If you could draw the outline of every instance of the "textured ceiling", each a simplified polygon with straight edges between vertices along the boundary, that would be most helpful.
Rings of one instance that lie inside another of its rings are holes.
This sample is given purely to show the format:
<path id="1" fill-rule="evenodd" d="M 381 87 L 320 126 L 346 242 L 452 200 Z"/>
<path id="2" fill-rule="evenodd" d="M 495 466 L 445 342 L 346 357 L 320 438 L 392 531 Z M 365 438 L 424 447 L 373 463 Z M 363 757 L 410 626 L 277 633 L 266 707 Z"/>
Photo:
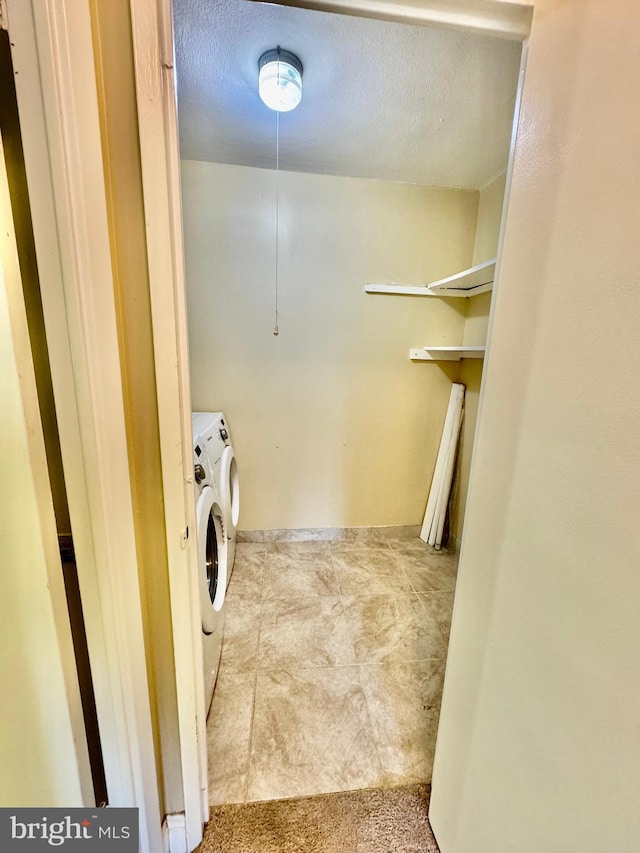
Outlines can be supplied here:
<path id="1" fill-rule="evenodd" d="M 187 159 L 270 167 L 275 165 L 275 114 L 262 104 L 257 93 L 258 59 L 263 52 L 278 45 L 296 53 L 304 65 L 302 104 L 292 112 L 280 115 L 280 168 L 287 170 L 386 179 L 436 186 L 478 188 L 506 166 L 521 49 L 519 43 L 451 30 L 420 27 L 238 0 L 174 0 L 181 154 Z"/>

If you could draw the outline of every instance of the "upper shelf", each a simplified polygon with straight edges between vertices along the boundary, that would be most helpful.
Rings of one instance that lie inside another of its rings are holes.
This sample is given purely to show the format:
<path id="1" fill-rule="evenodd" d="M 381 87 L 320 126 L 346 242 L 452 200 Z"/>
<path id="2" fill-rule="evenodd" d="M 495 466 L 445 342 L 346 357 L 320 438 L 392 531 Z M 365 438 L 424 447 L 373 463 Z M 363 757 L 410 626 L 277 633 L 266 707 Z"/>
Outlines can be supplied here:
<path id="1" fill-rule="evenodd" d="M 427 287 L 429 291 L 442 295 L 466 297 L 486 292 L 492 289 L 495 273 L 496 259 L 494 258 L 451 276 L 435 282 L 430 283 Z"/>
<path id="2" fill-rule="evenodd" d="M 495 258 L 448 277 L 423 286 L 390 284 L 369 284 L 365 286 L 365 292 L 370 293 L 402 295 L 433 296 L 462 297 L 469 297 L 490 291 L 493 285 L 496 262 Z"/>
<path id="3" fill-rule="evenodd" d="M 410 350 L 410 359 L 414 361 L 458 361 L 462 359 L 473 358 L 484 358 L 486 346 L 479 346 L 475 345 L 469 346 L 459 345 L 461 346 L 427 346 L 423 348 L 414 348 Z"/>

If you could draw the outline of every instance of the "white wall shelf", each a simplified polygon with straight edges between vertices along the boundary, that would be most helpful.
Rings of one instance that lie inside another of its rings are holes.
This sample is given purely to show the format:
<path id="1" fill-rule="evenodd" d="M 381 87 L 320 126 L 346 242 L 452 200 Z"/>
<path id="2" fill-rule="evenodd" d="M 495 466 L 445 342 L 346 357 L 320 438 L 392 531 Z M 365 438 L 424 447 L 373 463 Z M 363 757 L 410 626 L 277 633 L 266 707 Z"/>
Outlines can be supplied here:
<path id="1" fill-rule="evenodd" d="M 426 285 L 385 284 L 367 284 L 365 287 L 365 292 L 371 294 L 399 295 L 420 296 L 435 296 L 436 294 L 430 291 Z"/>
<path id="2" fill-rule="evenodd" d="M 427 289 L 435 295 L 459 297 L 469 297 L 490 291 L 493 286 L 496 262 L 495 258 L 451 276 L 429 284 Z"/>
<path id="3" fill-rule="evenodd" d="M 485 350 L 485 346 L 430 346 L 422 348 L 414 348 L 410 350 L 410 359 L 414 361 L 457 361 L 467 358 L 484 358 Z"/>
<path id="4" fill-rule="evenodd" d="M 388 284 L 366 284 L 365 293 L 376 294 L 422 296 L 471 297 L 492 290 L 495 271 L 496 259 L 492 259 L 443 279 L 424 285 Z"/>

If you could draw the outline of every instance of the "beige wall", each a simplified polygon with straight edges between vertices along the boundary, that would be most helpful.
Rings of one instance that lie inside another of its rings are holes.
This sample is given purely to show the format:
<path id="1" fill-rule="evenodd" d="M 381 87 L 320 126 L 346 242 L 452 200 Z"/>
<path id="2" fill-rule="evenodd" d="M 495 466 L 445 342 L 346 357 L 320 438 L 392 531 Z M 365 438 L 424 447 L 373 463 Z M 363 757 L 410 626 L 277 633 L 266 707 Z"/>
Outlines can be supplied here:
<path id="1" fill-rule="evenodd" d="M 119 341 L 123 370 L 124 399 L 137 550 L 143 606 L 143 622 L 149 681 L 150 701 L 161 808 L 166 812 L 178 812 L 184 809 L 182 786 L 174 653 L 171 626 L 171 616 L 154 358 L 136 103 L 129 0 L 111 0 L 107 3 L 92 0 L 91 7 L 113 270 Z"/>
<path id="2" fill-rule="evenodd" d="M 2 675 L 2 699 L 0 705 L 0 806 L 79 806 L 91 804 L 93 797 L 62 573 L 57 546 L 56 528 L 43 439 L 3 154 L 0 146 L 0 334 L 0 484 L 0 671 Z"/>
<path id="3" fill-rule="evenodd" d="M 502 257 L 473 468 L 434 772 L 431 817 L 442 853 L 530 853 L 564 851 L 636 853 L 640 836 L 638 730 L 640 699 L 640 536 L 640 458 L 637 427 L 640 422 L 638 244 L 640 120 L 635 106 L 640 75 L 640 6 L 630 0 L 604 4 L 598 0 L 539 0 L 535 6 Z"/>
<path id="4" fill-rule="evenodd" d="M 466 359 L 461 362 L 459 381 L 465 384 L 465 410 L 457 468 L 455 492 L 452 506 L 451 533 L 459 546 L 462 534 L 469 482 L 469 477 L 483 368 L 483 359 Z M 473 265 L 478 264 L 496 257 L 501 223 L 506 176 L 506 172 L 497 177 L 480 191 L 473 257 Z M 466 346 L 481 345 L 486 343 L 492 292 L 465 299 L 465 318 L 463 342 Z"/>
<path id="5" fill-rule="evenodd" d="M 473 255 L 473 265 L 478 264 L 491 259 L 495 257 L 499 238 L 506 179 L 506 170 L 481 189 L 479 198 L 478 215 Z"/>
<path id="6" fill-rule="evenodd" d="M 408 357 L 410 347 L 431 343 L 455 344 L 463 338 L 465 301 L 364 295 L 366 282 L 427 282 L 470 265 L 473 250 L 478 194 L 377 181 L 291 173 L 280 173 L 280 335 L 274 338 L 274 171 L 189 161 L 182 164 L 193 403 L 195 409 L 226 411 L 239 461 L 242 489 L 241 528 L 252 529 L 417 524 L 421 522 L 456 364 L 412 364 Z"/>
<path id="7" fill-rule="evenodd" d="M 496 257 L 501 223 L 506 177 L 505 171 L 480 191 L 476 232 L 473 256 L 473 265 L 478 264 Z M 486 293 L 466 300 L 464 339 L 466 345 L 482 345 L 486 341 L 491 299 L 491 293 Z"/>

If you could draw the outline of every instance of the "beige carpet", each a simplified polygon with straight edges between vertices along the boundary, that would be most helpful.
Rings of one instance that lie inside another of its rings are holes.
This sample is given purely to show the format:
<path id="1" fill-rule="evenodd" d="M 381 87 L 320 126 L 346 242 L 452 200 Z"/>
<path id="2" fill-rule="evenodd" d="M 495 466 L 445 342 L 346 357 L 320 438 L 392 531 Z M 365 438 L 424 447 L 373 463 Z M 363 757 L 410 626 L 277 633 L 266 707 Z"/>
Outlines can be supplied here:
<path id="1" fill-rule="evenodd" d="M 202 853 L 438 853 L 438 847 L 430 828 L 427 816 L 430 786 L 417 784 L 399 788 L 364 790 L 291 799 L 218 806 L 212 808 L 203 841 L 198 850 Z"/>

